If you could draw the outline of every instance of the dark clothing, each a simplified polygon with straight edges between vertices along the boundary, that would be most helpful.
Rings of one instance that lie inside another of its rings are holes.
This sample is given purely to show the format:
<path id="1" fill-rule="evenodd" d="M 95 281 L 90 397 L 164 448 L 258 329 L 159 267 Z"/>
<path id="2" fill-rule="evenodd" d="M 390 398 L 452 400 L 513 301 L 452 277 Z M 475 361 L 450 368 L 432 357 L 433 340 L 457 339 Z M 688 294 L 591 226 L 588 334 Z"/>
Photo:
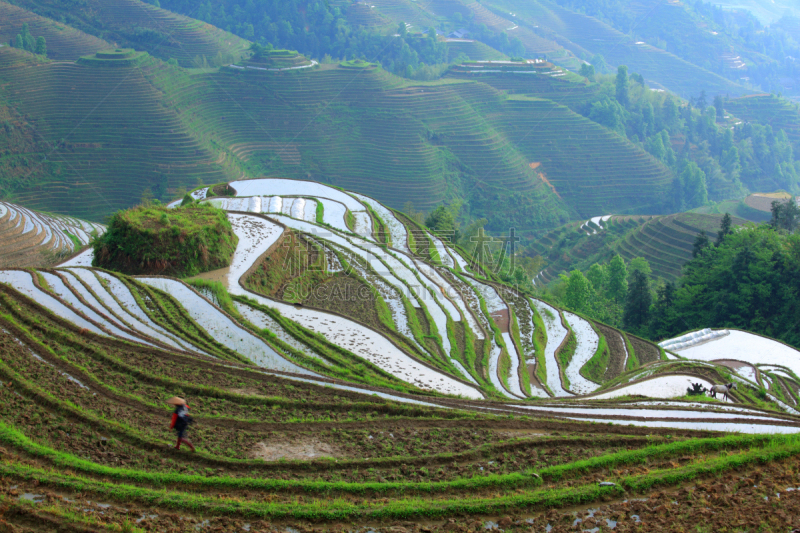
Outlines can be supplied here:
<path id="1" fill-rule="evenodd" d="M 171 423 L 170 428 L 176 429 L 179 433 L 183 432 L 187 429 L 191 419 L 189 415 L 189 409 L 188 405 L 180 405 L 182 406 L 177 406 L 173 414 Z"/>
<path id="2" fill-rule="evenodd" d="M 175 448 L 180 449 L 181 443 L 186 443 L 194 452 L 195 448 L 186 437 L 187 431 L 189 426 L 192 422 L 192 418 L 189 414 L 189 406 L 188 405 L 180 405 L 176 407 L 171 420 L 170 428 L 175 429 L 177 433 L 177 440 Z"/>

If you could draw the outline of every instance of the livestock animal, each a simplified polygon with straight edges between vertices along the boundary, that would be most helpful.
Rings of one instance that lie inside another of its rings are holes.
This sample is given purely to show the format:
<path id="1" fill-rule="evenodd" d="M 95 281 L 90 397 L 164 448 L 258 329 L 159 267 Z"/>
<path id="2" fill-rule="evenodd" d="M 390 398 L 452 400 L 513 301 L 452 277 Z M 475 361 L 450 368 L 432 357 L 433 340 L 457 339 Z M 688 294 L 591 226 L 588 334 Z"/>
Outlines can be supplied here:
<path id="1" fill-rule="evenodd" d="M 709 389 L 710 397 L 717 398 L 717 393 L 721 393 L 723 396 L 723 401 L 727 401 L 729 391 L 736 387 L 733 382 L 725 385 L 714 385 Z"/>

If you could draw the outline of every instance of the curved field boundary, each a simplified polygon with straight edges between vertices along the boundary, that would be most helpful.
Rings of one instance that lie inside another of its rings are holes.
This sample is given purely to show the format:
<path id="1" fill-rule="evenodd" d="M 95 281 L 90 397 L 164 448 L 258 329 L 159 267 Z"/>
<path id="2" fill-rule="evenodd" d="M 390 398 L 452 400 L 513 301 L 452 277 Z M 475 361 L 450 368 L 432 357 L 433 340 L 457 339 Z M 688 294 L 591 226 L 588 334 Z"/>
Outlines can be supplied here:
<path id="1" fill-rule="evenodd" d="M 543 321 L 547 330 L 547 343 L 545 347 L 545 368 L 547 372 L 548 382 L 548 386 L 553 393 L 557 396 L 571 396 L 572 393 L 565 389 L 562 381 L 560 365 L 558 363 L 557 354 L 566 342 L 570 332 L 561 322 L 560 312 L 555 308 L 540 300 L 532 299 L 538 312 L 543 315 L 542 309 L 546 310 L 552 314 L 551 318 L 544 316 Z M 552 329 L 547 327 L 552 324 Z M 563 394 L 558 394 L 559 390 Z M 557 328 L 560 324 L 561 329 Z"/>
<path id="2" fill-rule="evenodd" d="M 334 311 L 324 310 L 310 306 L 301 306 L 304 308 L 318 313 L 322 316 L 329 315 L 335 316 L 353 323 L 378 335 L 390 343 L 397 349 L 406 356 L 411 358 L 416 363 L 422 365 L 437 373 L 442 373 L 441 370 L 420 359 L 402 347 L 393 339 L 367 325 L 355 322 L 352 319 Z M 259 256 L 253 259 L 249 268 L 237 279 L 238 287 L 229 287 L 229 290 L 236 289 L 236 292 L 241 291 L 243 295 L 253 298 L 257 301 L 263 299 L 267 301 L 282 305 L 289 305 L 282 302 L 252 292 L 244 286 L 243 279 L 250 275 L 263 258 L 267 257 L 272 251 L 268 249 Z M 448 377 L 472 388 L 474 388 L 473 384 L 456 376 L 448 375 Z M 279 221 L 264 215 L 260 215 L 268 220 L 286 229 L 285 225 Z M 252 215 L 252 213 L 239 213 L 246 214 Z M 345 349 L 349 348 L 341 346 Z"/>
<path id="3" fill-rule="evenodd" d="M 575 352 L 567 367 L 564 371 L 565 376 L 569 373 L 568 378 L 572 387 L 579 387 L 594 390 L 600 385 L 583 377 L 579 370 L 594 356 L 598 348 L 600 341 L 600 336 L 594 329 L 591 322 L 573 313 L 563 310 L 562 315 L 565 321 L 569 321 L 574 317 L 574 324 L 569 324 L 575 335 L 576 343 Z M 581 327 L 585 330 L 588 325 L 587 335 L 579 335 L 576 330 Z M 576 390 L 576 394 L 586 394 L 586 392 Z"/>

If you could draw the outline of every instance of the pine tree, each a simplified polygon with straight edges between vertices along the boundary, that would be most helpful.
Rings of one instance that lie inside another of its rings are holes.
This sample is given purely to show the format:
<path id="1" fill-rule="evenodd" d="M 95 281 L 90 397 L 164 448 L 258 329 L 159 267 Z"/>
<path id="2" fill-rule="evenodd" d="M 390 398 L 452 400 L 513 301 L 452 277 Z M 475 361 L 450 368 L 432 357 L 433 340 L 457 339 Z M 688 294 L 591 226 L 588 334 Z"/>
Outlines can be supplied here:
<path id="1" fill-rule="evenodd" d="M 693 244 L 693 248 L 692 255 L 695 259 L 702 251 L 704 249 L 709 246 L 710 242 L 707 235 L 706 235 L 705 231 L 701 231 L 701 232 L 697 234 L 696 238 Z"/>
<path id="2" fill-rule="evenodd" d="M 629 87 L 628 70 L 627 66 L 619 66 L 616 78 L 616 98 L 619 103 L 625 107 L 629 104 Z"/>
<path id="3" fill-rule="evenodd" d="M 649 329 L 651 338 L 658 339 L 666 337 L 676 330 L 680 331 L 680 327 L 676 325 L 679 318 L 674 308 L 674 304 L 676 295 L 676 287 L 672 282 L 668 282 L 657 289 L 657 298 L 652 309 Z"/>
<path id="4" fill-rule="evenodd" d="M 625 327 L 632 330 L 638 330 L 643 326 L 649 323 L 650 313 L 650 309 L 652 302 L 652 296 L 650 290 L 650 278 L 638 269 L 632 272 L 623 318 Z"/>
<path id="5" fill-rule="evenodd" d="M 732 227 L 732 222 L 730 214 L 726 212 L 722 220 L 720 228 L 717 235 L 717 239 L 715 243 L 716 246 L 719 246 L 727 235 L 732 233 L 731 225 Z"/>

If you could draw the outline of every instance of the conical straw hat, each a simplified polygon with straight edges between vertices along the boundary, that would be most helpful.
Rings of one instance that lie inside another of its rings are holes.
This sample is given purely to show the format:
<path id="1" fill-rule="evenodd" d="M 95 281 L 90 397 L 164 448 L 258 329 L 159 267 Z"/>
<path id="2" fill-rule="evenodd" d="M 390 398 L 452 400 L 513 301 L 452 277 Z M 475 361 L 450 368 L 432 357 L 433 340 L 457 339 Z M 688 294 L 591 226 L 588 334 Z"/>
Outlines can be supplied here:
<path id="1" fill-rule="evenodd" d="M 181 398 L 176 396 L 169 399 L 166 403 L 170 404 L 171 405 L 185 405 L 188 403 L 183 399 Z"/>

